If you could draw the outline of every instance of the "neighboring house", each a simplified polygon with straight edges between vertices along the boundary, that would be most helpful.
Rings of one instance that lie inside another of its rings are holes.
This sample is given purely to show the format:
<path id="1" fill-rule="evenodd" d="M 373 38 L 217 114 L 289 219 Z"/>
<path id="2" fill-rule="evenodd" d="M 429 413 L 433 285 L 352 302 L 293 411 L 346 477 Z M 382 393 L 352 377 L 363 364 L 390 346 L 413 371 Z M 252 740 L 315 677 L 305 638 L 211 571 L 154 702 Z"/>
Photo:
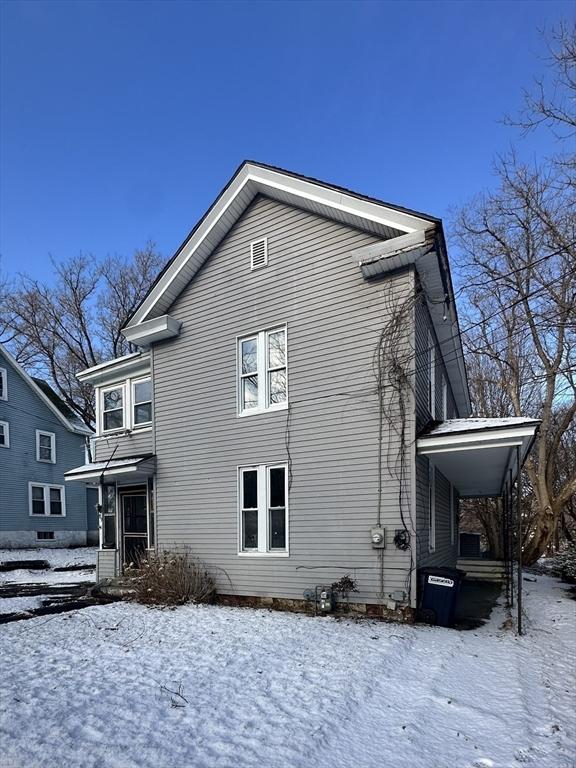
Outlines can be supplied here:
<path id="1" fill-rule="evenodd" d="M 67 407 L 46 382 L 28 375 L 7 351 L 0 344 L 0 547 L 71 546 L 97 542 L 98 537 L 97 522 L 93 515 L 89 526 L 86 495 L 95 493 L 80 482 L 65 484 L 64 473 L 84 460 L 86 440 L 93 432 Z"/>
<path id="2" fill-rule="evenodd" d="M 188 547 L 215 570 L 219 591 L 237 596 L 299 600 L 317 585 L 331 584 L 347 573 L 358 581 L 355 601 L 378 613 L 416 606 L 417 570 L 426 565 L 456 565 L 458 501 L 461 495 L 498 495 L 516 460 L 525 456 L 535 429 L 534 422 L 481 423 L 469 419 L 470 401 L 441 220 L 268 166 L 247 161 L 238 171 L 158 278 L 122 333 L 141 350 L 82 372 L 78 377 L 96 387 L 98 427 L 94 462 L 67 473 L 68 479 L 100 482 L 102 517 L 98 578 L 114 577 L 144 549 Z"/>

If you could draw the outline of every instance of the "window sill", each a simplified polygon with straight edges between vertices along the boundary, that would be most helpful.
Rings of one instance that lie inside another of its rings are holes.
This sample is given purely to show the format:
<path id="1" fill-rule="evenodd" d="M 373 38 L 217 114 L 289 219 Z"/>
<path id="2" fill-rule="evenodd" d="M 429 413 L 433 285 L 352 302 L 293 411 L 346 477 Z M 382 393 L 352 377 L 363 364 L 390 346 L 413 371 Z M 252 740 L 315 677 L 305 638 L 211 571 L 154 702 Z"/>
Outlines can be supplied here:
<path id="1" fill-rule="evenodd" d="M 289 551 L 277 552 L 268 552 L 246 551 L 242 551 L 237 553 L 240 557 L 270 558 L 274 558 L 278 557 L 283 558 L 289 557 Z"/>
<path id="2" fill-rule="evenodd" d="M 36 461 L 39 463 L 52 464 L 56 464 L 56 460 L 40 459 L 38 457 Z"/>
<path id="3" fill-rule="evenodd" d="M 29 513 L 29 517 L 33 518 L 52 519 L 59 519 L 64 518 L 67 516 L 64 514 L 48 514 L 50 515 L 35 513 Z"/>
<path id="4" fill-rule="evenodd" d="M 136 426 L 132 428 L 124 428 L 102 432 L 95 436 L 95 440 L 107 439 L 113 437 L 121 437 L 123 436 L 128 437 L 136 432 L 138 433 L 150 431 L 153 429 L 150 421 L 146 425 L 140 426 Z"/>
<path id="5" fill-rule="evenodd" d="M 276 406 L 262 409 L 251 409 L 247 411 L 243 411 L 238 413 L 238 418 L 242 418 L 276 412 L 280 411 L 284 411 L 288 409 L 288 403 Z"/>

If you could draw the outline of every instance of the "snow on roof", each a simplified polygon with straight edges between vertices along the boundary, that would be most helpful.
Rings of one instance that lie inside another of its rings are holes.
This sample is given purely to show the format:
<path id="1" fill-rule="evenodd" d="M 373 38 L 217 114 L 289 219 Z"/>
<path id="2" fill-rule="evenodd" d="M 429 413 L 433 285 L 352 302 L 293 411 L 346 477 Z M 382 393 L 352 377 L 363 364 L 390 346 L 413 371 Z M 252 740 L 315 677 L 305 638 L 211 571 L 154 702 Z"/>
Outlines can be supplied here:
<path id="1" fill-rule="evenodd" d="M 425 436 L 435 436 L 474 431 L 496 429 L 500 429 L 508 427 L 520 427 L 526 425 L 539 424 L 541 420 L 532 418 L 520 417 L 501 417 L 497 418 L 475 418 L 455 419 L 447 420 L 431 428 L 425 432 Z"/>
<path id="2" fill-rule="evenodd" d="M 136 465 L 137 464 L 153 457 L 153 454 L 147 454 L 143 455 L 90 463 L 75 468 L 65 473 L 66 476 L 70 476 L 78 474 L 82 474 L 92 472 L 97 472 Z"/>

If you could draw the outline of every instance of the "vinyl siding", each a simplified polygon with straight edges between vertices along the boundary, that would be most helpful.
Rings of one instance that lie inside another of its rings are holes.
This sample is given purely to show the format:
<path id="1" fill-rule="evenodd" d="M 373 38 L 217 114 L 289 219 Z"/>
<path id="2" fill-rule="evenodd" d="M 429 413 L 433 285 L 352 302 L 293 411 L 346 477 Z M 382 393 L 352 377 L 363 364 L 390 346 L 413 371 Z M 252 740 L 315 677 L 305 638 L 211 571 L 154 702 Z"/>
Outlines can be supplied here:
<path id="1" fill-rule="evenodd" d="M 351 250 L 376 242 L 373 236 L 260 196 L 248 209 L 168 312 L 183 324 L 180 336 L 154 347 L 155 428 L 157 461 L 156 498 L 157 542 L 162 547 L 186 545 L 219 571 L 219 591 L 241 595 L 301 598 L 304 589 L 335 581 L 348 572 L 359 581 L 358 601 L 376 602 L 379 595 L 379 554 L 370 544 L 370 527 L 376 524 L 378 477 L 378 407 L 372 365 L 378 337 L 391 306 L 413 292 L 413 274 L 408 271 L 380 281 L 365 281 L 349 256 Z M 237 466 L 279 463 L 290 457 L 293 480 L 289 495 L 289 557 L 238 555 Z M 238 418 L 236 395 L 236 337 L 287 324 L 290 409 Z M 396 528 L 402 528 L 398 508 L 398 482 L 384 461 L 382 523 L 387 528 L 387 547 L 384 553 L 384 594 L 406 587 L 411 554 L 395 549 L 392 540 Z M 269 266 L 250 272 L 249 242 L 265 235 L 268 239 Z M 386 456 L 397 454 L 398 438 L 392 429 Z M 414 433 L 413 418 L 407 424 L 409 440 Z M 410 466 L 405 481 L 410 488 Z"/>
<path id="2" fill-rule="evenodd" d="M 118 561 L 117 563 L 117 550 L 107 549 L 103 550 L 99 550 L 97 554 L 96 580 L 98 581 L 115 577 L 117 574 Z"/>
<path id="3" fill-rule="evenodd" d="M 0 421 L 7 421 L 10 426 L 10 448 L 0 448 L 0 531 L 87 531 L 86 487 L 82 482 L 64 483 L 64 472 L 85 463 L 84 437 L 67 430 L 59 419 L 0 352 L 0 367 L 6 368 L 8 383 L 8 401 L 0 400 Z M 66 517 L 40 516 L 30 517 L 29 512 L 29 482 L 65 486 Z M 52 432 L 56 435 L 56 463 L 37 462 L 36 457 L 36 429 Z"/>
<path id="4" fill-rule="evenodd" d="M 418 568 L 433 566 L 455 567 L 458 553 L 458 529 L 457 525 L 458 505 L 458 497 L 456 492 L 452 489 L 454 496 L 453 512 L 455 517 L 454 528 L 454 540 L 452 544 L 452 535 L 450 515 L 450 483 L 439 471 L 435 469 L 435 545 L 434 552 L 430 552 L 429 527 L 429 463 L 427 458 L 420 456 L 416 458 L 417 516 L 417 555 L 416 559 Z"/>
<path id="5" fill-rule="evenodd" d="M 140 430 L 134 430 L 130 433 L 118 436 L 100 437 L 96 438 L 95 443 L 95 461 L 106 461 L 114 454 L 114 459 L 136 456 L 153 453 L 153 436 L 152 427 Z"/>

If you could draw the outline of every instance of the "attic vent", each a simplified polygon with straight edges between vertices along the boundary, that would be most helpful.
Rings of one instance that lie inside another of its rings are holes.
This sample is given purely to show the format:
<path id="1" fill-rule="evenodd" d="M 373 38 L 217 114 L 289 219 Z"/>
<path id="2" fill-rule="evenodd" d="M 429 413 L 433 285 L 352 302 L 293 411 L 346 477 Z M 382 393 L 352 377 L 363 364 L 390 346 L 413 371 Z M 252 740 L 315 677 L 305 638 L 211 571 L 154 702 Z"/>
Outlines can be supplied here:
<path id="1" fill-rule="evenodd" d="M 251 271 L 267 265 L 268 258 L 267 245 L 267 238 L 263 238 L 261 239 L 250 243 L 251 261 Z"/>

